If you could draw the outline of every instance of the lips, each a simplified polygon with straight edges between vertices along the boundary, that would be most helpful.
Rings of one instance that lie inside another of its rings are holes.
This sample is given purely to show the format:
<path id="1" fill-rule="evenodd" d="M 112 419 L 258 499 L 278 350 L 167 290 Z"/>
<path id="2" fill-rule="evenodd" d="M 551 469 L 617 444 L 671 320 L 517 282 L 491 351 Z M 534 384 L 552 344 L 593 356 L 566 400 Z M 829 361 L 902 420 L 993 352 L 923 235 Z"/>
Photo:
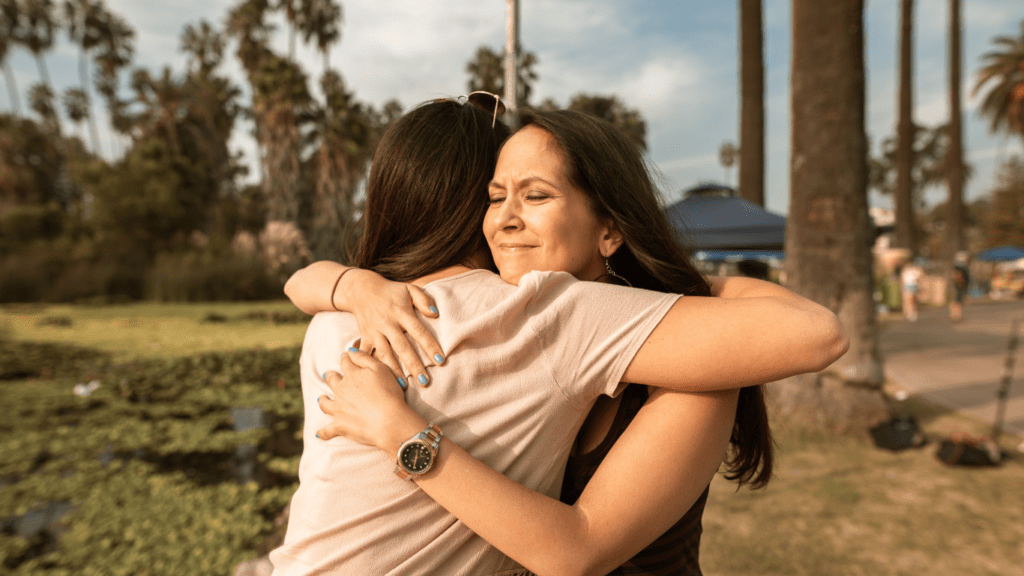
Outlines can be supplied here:
<path id="1" fill-rule="evenodd" d="M 514 252 L 519 250 L 523 250 L 532 248 L 536 248 L 538 246 L 525 244 L 515 243 L 501 243 L 497 246 L 500 250 Z"/>

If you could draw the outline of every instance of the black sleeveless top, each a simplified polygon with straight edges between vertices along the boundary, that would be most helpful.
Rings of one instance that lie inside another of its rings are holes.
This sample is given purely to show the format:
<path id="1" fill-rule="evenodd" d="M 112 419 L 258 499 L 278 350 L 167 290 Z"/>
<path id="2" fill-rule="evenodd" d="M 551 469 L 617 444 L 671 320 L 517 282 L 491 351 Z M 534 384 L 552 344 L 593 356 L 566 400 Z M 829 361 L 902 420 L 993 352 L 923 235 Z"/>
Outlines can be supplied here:
<path id="1" fill-rule="evenodd" d="M 679 521 L 661 536 L 620 567 L 610 572 L 608 576 L 629 575 L 672 576 L 702 576 L 699 564 L 699 547 L 702 530 L 701 519 L 708 496 L 708 487 Z M 608 433 L 599 446 L 587 454 L 569 457 L 560 500 L 569 505 L 574 504 L 613 445 L 636 415 L 648 398 L 647 386 L 631 384 L 623 391 L 623 397 Z"/>

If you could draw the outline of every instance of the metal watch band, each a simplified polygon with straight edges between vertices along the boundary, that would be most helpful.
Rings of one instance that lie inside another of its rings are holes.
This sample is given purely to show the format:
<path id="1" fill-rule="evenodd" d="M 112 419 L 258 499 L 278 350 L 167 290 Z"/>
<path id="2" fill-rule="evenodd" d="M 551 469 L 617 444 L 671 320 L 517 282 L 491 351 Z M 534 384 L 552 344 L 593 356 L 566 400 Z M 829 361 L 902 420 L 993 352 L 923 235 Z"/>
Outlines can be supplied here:
<path id="1" fill-rule="evenodd" d="M 424 474 L 431 469 L 435 460 L 443 433 L 440 428 L 431 422 L 426 429 L 408 440 L 399 445 L 399 449 L 398 458 L 396 462 L 395 474 L 404 479 Z M 405 468 L 401 462 L 402 454 L 406 447 L 412 444 L 419 444 L 427 447 L 431 455 L 431 459 L 428 465 L 422 470 L 418 472 L 413 472 Z"/>

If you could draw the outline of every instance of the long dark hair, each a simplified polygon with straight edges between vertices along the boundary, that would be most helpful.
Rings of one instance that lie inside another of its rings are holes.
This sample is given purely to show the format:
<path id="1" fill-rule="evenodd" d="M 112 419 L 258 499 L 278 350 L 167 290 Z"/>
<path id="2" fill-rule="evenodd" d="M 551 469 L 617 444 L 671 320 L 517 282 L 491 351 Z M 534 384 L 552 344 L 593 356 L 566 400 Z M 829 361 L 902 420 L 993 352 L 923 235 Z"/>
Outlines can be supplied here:
<path id="1" fill-rule="evenodd" d="M 547 111 L 527 109 L 520 117 L 521 127 L 534 126 L 548 132 L 560 146 L 569 182 L 588 195 L 597 216 L 611 218 L 623 235 L 624 243 L 609 260 L 616 273 L 628 279 L 635 287 L 687 295 L 710 296 L 710 285 L 691 262 L 689 252 L 679 240 L 658 200 L 659 195 L 639 146 L 610 123 L 592 116 L 568 110 Z M 754 488 L 764 487 L 772 475 L 774 451 L 762 386 L 741 388 L 731 442 L 733 450 L 726 462 L 725 477 Z"/>
<path id="2" fill-rule="evenodd" d="M 509 135 L 509 129 L 500 122 L 492 127 L 492 116 L 473 105 L 449 100 L 440 100 L 423 104 L 406 113 L 385 131 L 374 155 L 367 186 L 367 198 L 363 216 L 363 230 L 356 259 L 357 267 L 373 270 L 392 280 L 406 282 L 444 268 L 464 263 L 474 256 L 490 257 L 481 226 L 487 207 L 487 186 L 492 177 L 501 145 Z"/>

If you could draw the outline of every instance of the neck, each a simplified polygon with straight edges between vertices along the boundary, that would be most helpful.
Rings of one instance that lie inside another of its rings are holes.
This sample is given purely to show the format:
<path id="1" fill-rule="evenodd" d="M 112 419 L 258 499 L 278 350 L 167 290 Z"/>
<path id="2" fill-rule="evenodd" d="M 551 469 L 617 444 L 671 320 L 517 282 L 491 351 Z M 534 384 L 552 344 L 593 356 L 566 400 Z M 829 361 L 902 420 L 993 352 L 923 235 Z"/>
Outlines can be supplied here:
<path id="1" fill-rule="evenodd" d="M 464 265 L 456 265 L 436 271 L 421 277 L 411 282 L 414 285 L 422 287 L 431 282 L 441 279 L 464 273 L 475 269 Z"/>

